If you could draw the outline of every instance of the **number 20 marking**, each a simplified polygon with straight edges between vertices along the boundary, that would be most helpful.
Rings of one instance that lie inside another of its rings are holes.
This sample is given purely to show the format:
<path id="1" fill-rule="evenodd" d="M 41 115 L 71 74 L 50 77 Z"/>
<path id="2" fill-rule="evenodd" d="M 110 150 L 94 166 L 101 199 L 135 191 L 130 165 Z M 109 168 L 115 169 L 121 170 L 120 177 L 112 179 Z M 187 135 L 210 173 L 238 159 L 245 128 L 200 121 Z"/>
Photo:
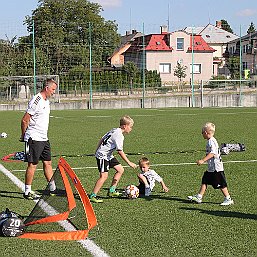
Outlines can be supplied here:
<path id="1" fill-rule="evenodd" d="M 11 221 L 10 226 L 15 227 L 19 227 L 20 225 L 20 220 L 18 219 L 11 219 Z"/>

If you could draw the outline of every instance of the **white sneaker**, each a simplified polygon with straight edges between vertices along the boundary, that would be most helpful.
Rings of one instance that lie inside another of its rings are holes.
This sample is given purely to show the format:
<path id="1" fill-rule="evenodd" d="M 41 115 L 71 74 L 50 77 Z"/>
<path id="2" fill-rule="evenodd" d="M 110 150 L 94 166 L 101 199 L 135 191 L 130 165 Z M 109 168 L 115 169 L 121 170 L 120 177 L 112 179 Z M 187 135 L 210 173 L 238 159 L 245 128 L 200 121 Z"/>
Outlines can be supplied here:
<path id="1" fill-rule="evenodd" d="M 226 199 L 225 197 L 224 201 L 219 205 L 224 206 L 226 206 L 234 204 L 234 201 L 230 198 L 231 199 Z"/>
<path id="2" fill-rule="evenodd" d="M 202 198 L 197 197 L 197 195 L 193 195 L 195 196 L 190 196 L 186 197 L 188 198 L 188 200 L 201 204 L 199 203 L 202 203 Z"/>
<path id="3" fill-rule="evenodd" d="M 150 187 L 146 187 L 145 190 L 145 196 L 150 196 L 151 192 L 151 191 Z"/>

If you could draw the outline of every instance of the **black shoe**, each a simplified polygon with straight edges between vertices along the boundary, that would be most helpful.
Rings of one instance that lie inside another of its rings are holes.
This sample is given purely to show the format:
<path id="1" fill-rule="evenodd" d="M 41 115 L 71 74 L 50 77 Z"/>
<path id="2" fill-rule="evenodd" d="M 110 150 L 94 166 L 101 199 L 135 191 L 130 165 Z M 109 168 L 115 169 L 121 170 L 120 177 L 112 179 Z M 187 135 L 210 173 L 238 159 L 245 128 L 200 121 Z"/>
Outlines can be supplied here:
<path id="1" fill-rule="evenodd" d="M 30 192 L 26 195 L 24 192 L 23 196 L 25 199 L 30 200 L 37 200 L 41 197 L 32 192 Z"/>
<path id="2" fill-rule="evenodd" d="M 57 190 L 52 190 L 54 191 L 49 191 L 49 195 L 52 196 L 56 196 L 57 194 Z"/>

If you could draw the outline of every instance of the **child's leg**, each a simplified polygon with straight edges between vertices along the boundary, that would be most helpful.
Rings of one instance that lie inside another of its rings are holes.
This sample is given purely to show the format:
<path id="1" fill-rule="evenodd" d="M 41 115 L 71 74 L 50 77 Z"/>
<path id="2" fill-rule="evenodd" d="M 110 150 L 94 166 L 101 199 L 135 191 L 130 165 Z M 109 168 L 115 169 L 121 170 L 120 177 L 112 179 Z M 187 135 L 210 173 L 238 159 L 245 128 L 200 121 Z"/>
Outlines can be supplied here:
<path id="1" fill-rule="evenodd" d="M 198 196 L 203 197 L 204 194 L 207 188 L 207 185 L 206 184 L 202 184 L 199 191 Z"/>
<path id="2" fill-rule="evenodd" d="M 120 164 L 115 166 L 114 167 L 115 171 L 116 169 L 116 174 L 115 172 L 111 185 L 111 187 L 115 189 L 116 188 L 121 177 L 124 171 L 124 169 L 122 165 Z"/>
<path id="3" fill-rule="evenodd" d="M 224 201 L 219 205 L 225 206 L 229 205 L 234 204 L 234 201 L 232 200 L 228 191 L 228 188 L 226 187 L 222 188 L 221 189 L 221 190 L 225 198 L 224 197 Z"/>
<path id="4" fill-rule="evenodd" d="M 149 184 L 146 178 L 143 174 L 138 174 L 138 176 L 139 180 L 145 184 L 145 187 L 149 187 Z"/>
<path id="5" fill-rule="evenodd" d="M 97 194 L 100 190 L 104 183 L 108 177 L 108 172 L 102 172 L 101 174 L 100 172 L 100 177 L 97 181 L 93 190 L 93 192 L 96 196 Z"/>
<path id="6" fill-rule="evenodd" d="M 223 192 L 224 197 L 229 198 L 230 198 L 230 193 L 229 195 L 228 189 L 226 186 L 225 188 L 221 188 L 222 194 Z"/>
<path id="7" fill-rule="evenodd" d="M 145 196 L 150 196 L 151 191 L 150 186 L 146 177 L 142 174 L 138 174 L 138 177 L 141 182 L 144 183 L 145 187 L 145 191 L 144 189 L 145 193 L 144 191 Z"/>

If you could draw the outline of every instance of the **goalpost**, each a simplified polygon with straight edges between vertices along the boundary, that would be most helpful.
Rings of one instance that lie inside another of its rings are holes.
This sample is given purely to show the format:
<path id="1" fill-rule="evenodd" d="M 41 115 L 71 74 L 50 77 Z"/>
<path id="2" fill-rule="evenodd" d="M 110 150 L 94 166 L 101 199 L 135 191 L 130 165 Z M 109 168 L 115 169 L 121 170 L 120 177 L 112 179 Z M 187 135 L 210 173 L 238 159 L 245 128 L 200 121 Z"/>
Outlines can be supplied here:
<path id="1" fill-rule="evenodd" d="M 57 83 L 58 87 L 57 88 L 56 93 L 53 97 L 54 101 L 60 101 L 59 90 L 59 75 L 39 75 L 35 76 L 4 76 L 0 77 L 0 101 L 26 101 L 31 98 L 35 91 L 37 94 L 43 87 L 46 80 L 49 79 L 54 79 Z M 35 86 L 34 81 L 36 81 L 36 85 Z"/>

